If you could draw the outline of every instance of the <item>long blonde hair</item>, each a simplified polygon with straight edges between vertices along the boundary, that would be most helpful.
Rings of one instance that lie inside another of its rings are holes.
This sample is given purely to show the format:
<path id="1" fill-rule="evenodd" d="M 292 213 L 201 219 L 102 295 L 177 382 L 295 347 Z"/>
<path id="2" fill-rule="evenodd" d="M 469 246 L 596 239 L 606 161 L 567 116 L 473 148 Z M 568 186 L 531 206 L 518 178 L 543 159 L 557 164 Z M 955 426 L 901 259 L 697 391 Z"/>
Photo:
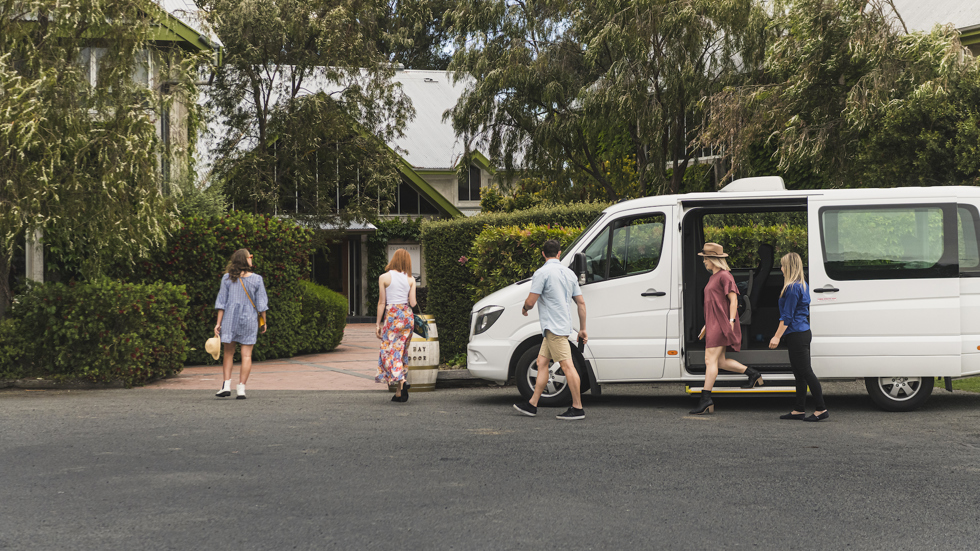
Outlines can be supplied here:
<path id="1" fill-rule="evenodd" d="M 706 256 L 710 263 L 716 267 L 724 271 L 731 271 L 724 257 L 712 257 Z"/>
<path id="2" fill-rule="evenodd" d="M 781 266 L 784 270 L 784 285 L 780 294 L 780 298 L 785 294 L 786 290 L 790 285 L 798 283 L 802 285 L 806 288 L 806 284 L 803 266 L 801 258 L 796 252 L 789 252 L 781 258 Z"/>

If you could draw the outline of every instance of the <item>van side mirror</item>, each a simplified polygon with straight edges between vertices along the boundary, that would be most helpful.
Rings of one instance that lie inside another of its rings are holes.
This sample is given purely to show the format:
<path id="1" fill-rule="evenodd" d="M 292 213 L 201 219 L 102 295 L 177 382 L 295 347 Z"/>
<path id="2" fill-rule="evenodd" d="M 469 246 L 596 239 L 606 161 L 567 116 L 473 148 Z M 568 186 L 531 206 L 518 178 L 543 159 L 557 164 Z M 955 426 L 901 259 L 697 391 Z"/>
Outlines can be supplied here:
<path id="1" fill-rule="evenodd" d="M 586 282 L 586 258 L 584 253 L 577 253 L 573 256 L 572 263 L 572 270 L 576 275 L 578 279 L 579 285 L 584 285 Z"/>

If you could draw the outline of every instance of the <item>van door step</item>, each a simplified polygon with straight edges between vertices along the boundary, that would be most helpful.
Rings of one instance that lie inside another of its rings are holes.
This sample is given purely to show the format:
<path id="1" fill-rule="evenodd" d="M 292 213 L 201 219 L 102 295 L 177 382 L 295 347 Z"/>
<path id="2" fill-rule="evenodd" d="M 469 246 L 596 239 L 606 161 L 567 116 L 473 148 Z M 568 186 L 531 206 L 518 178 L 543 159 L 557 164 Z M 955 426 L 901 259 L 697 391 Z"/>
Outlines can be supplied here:
<path id="1" fill-rule="evenodd" d="M 796 386 L 779 386 L 766 384 L 764 385 L 755 387 L 751 389 L 743 389 L 739 387 L 725 386 L 715 386 L 712 390 L 712 395 L 727 394 L 775 394 L 796 393 Z M 686 392 L 689 394 L 700 394 L 704 387 L 698 387 L 686 386 Z"/>

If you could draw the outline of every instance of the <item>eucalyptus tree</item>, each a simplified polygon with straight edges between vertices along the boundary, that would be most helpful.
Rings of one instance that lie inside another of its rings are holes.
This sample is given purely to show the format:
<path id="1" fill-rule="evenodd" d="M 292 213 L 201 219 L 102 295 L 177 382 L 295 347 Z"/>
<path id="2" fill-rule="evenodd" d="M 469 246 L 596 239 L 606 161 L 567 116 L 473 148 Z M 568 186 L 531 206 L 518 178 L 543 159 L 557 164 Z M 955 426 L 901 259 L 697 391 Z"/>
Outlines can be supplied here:
<path id="1" fill-rule="evenodd" d="M 410 103 L 392 80 L 396 68 L 377 47 L 385 32 L 378 26 L 385 4 L 380 0 L 210 0 L 205 3 L 217 31 L 225 43 L 225 57 L 209 93 L 208 106 L 216 119 L 214 180 L 220 183 L 236 209 L 289 214 L 315 224 L 343 225 L 354 219 L 367 219 L 390 207 L 399 178 L 396 159 L 387 146 L 413 113 Z"/>
<path id="2" fill-rule="evenodd" d="M 168 83 L 166 89 L 152 90 L 134 80 L 133 74 L 148 71 L 146 60 L 155 21 L 163 12 L 150 0 L 7 0 L 0 3 L 0 317 L 12 299 L 8 285 L 11 261 L 17 240 L 40 229 L 47 249 L 77 268 L 83 277 L 98 277 L 107 263 L 133 258 L 162 243 L 174 221 L 157 157 L 164 154 L 155 131 L 156 109 L 167 106 L 178 96 L 193 108 L 199 58 L 176 51 L 159 51 L 163 67 L 160 78 Z"/>
<path id="3" fill-rule="evenodd" d="M 380 9 L 378 48 L 391 63 L 401 63 L 406 69 L 427 70 L 445 70 L 448 66 L 451 56 L 447 22 L 445 16 L 456 4 L 456 0 L 386 0 Z"/>
<path id="4" fill-rule="evenodd" d="M 468 88 L 451 114 L 454 127 L 474 145 L 484 149 L 510 173 L 534 174 L 558 186 L 591 186 L 604 199 L 678 191 L 689 163 L 696 157 L 702 118 L 701 99 L 739 78 L 759 62 L 763 20 L 751 0 L 530 0 L 463 0 L 450 16 L 456 51 L 450 67 L 460 81 L 467 78 Z"/>
<path id="5" fill-rule="evenodd" d="M 929 33 L 909 33 L 889 0 L 794 0 L 770 3 L 774 10 L 770 29 L 771 37 L 763 68 L 751 82 L 726 89 L 712 97 L 708 139 L 728 146 L 734 169 L 750 168 L 760 148 L 771 152 L 781 171 L 809 169 L 821 176 L 814 184 L 841 187 L 918 185 L 936 185 L 960 183 L 980 184 L 980 65 L 960 44 L 952 26 L 938 27 Z"/>

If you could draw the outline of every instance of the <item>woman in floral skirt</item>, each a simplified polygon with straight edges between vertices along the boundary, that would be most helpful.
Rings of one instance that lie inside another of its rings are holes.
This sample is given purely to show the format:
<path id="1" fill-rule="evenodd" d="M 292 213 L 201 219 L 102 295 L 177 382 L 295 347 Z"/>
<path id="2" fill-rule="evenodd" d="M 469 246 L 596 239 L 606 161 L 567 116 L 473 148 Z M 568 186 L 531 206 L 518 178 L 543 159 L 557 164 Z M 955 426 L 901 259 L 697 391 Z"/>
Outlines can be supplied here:
<path id="1" fill-rule="evenodd" d="M 411 257 L 405 249 L 398 249 L 387 266 L 386 272 L 379 277 L 379 299 L 377 313 L 376 336 L 381 340 L 377 382 L 398 385 L 393 402 L 407 402 L 410 385 L 406 382 L 407 368 L 406 343 L 413 333 L 414 319 L 412 309 L 416 304 L 416 282 L 412 275 Z"/>

